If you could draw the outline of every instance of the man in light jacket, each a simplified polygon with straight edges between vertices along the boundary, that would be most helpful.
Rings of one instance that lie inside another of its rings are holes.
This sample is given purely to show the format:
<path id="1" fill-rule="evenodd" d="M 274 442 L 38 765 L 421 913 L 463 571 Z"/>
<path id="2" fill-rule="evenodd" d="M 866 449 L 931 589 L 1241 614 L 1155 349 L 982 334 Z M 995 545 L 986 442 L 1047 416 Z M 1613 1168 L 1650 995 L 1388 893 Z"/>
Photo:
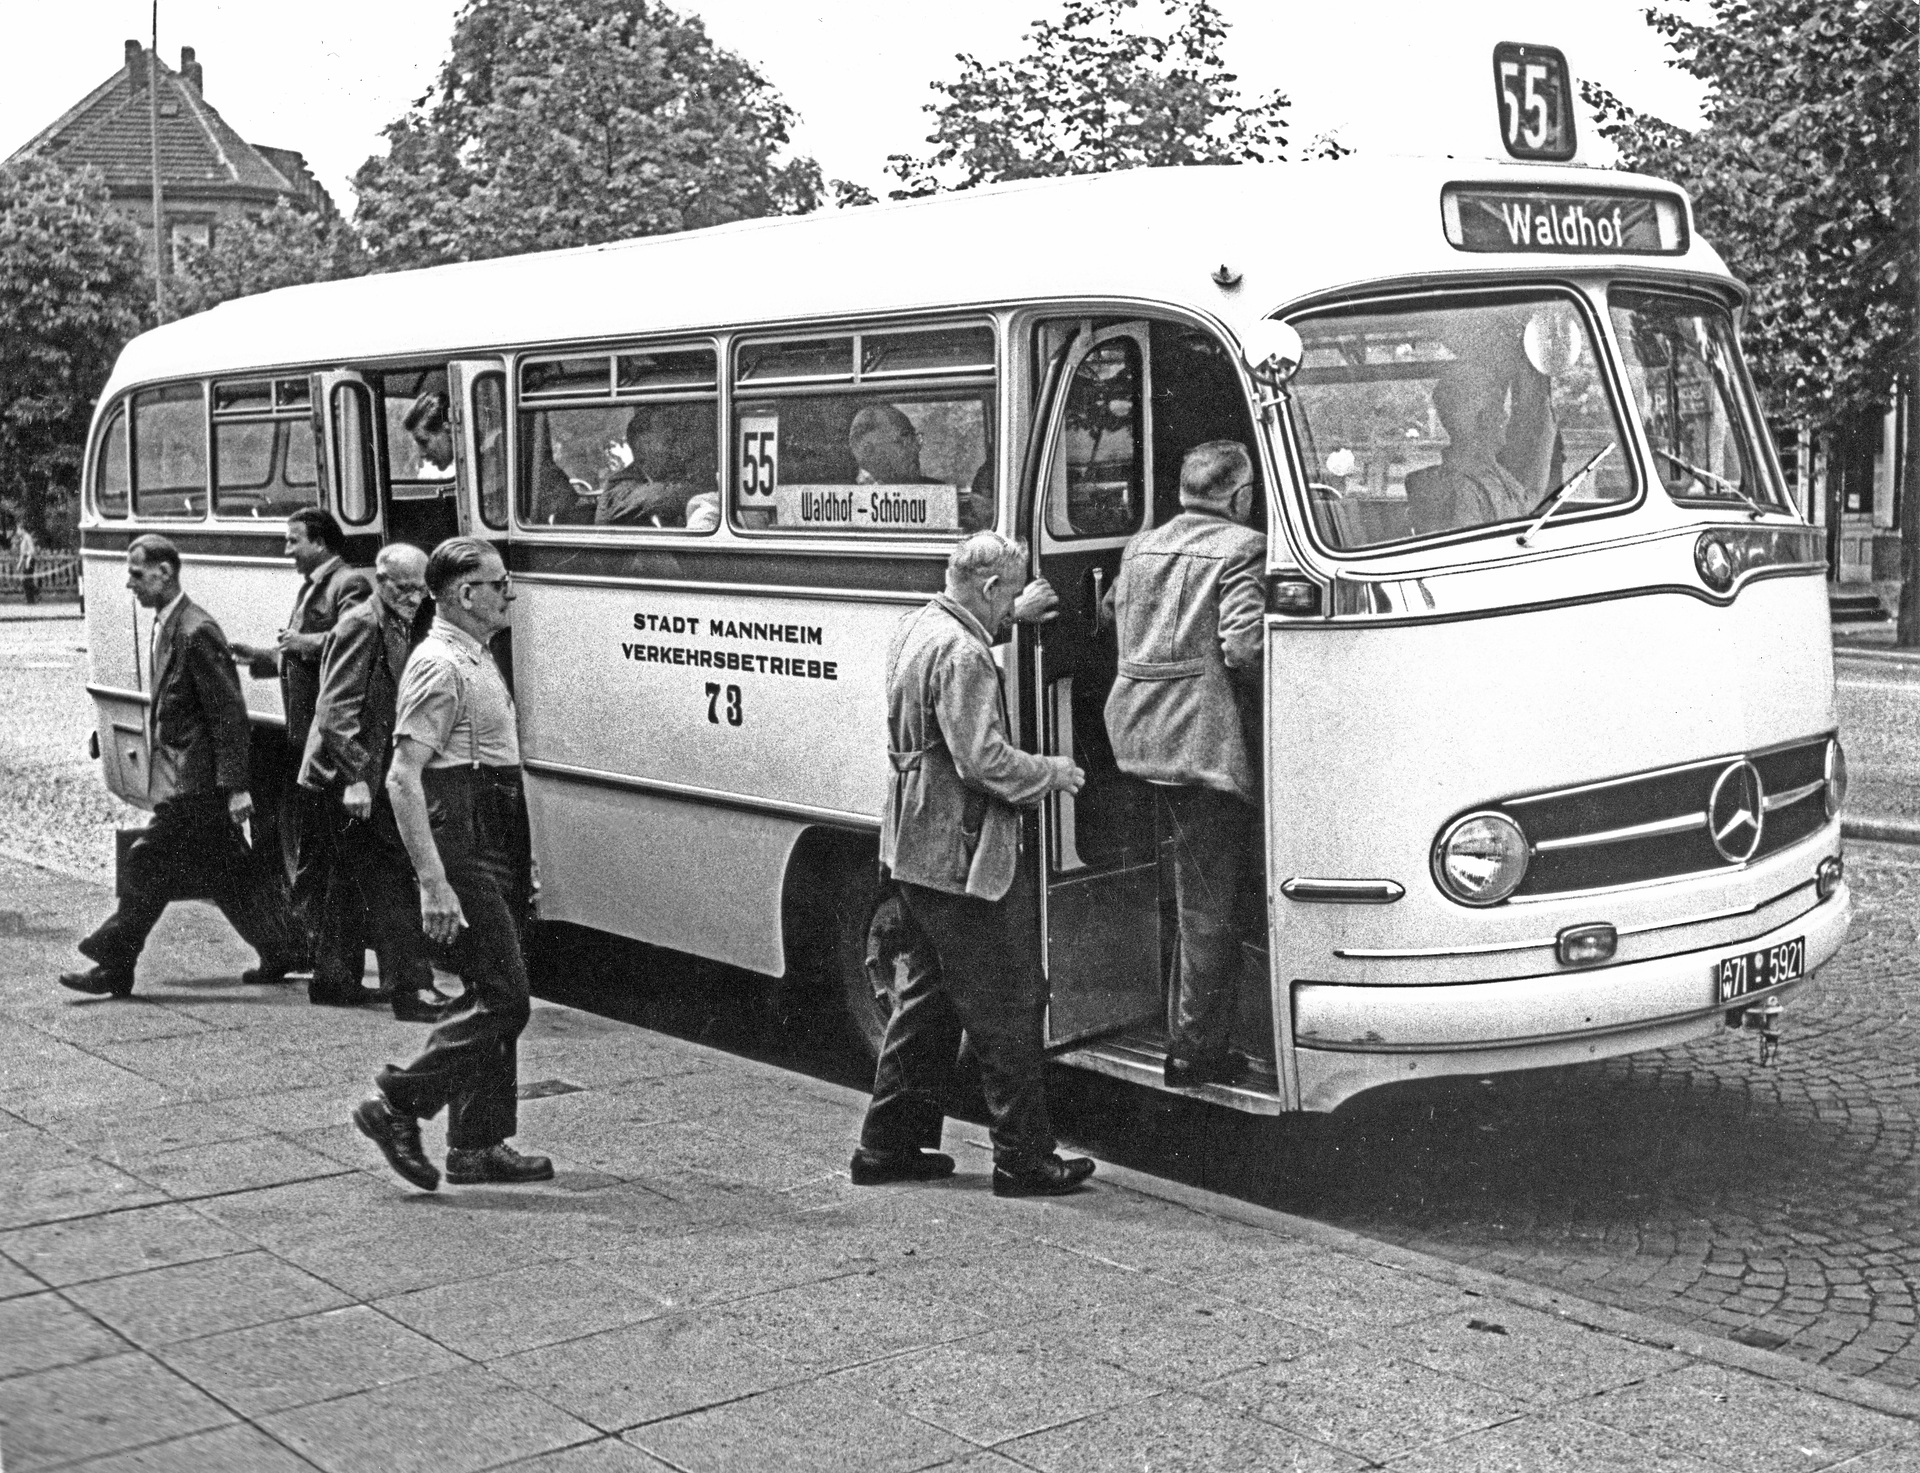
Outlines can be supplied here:
<path id="1" fill-rule="evenodd" d="M 1179 932 L 1179 976 L 1165 1069 L 1165 1083 L 1180 1088 L 1232 1077 L 1228 1046 L 1241 962 L 1234 901 L 1259 811 L 1257 757 L 1263 645 L 1265 537 L 1248 527 L 1255 482 L 1248 452 L 1236 441 L 1212 441 L 1188 451 L 1180 475 L 1181 512 L 1165 524 L 1138 534 L 1127 546 L 1111 596 L 1119 643 L 1118 672 L 1104 714 L 1119 768 L 1156 785 L 1172 835 Z"/>
<path id="2" fill-rule="evenodd" d="M 899 622 L 887 655 L 889 789 L 882 819 L 880 858 L 900 896 L 908 937 L 907 964 L 877 1066 L 872 1100 L 850 1168 L 855 1184 L 934 1179 L 953 1172 L 953 1159 L 938 1152 L 946 1093 L 964 1027 L 980 1063 L 994 1146 L 993 1191 L 1000 1196 L 1057 1195 L 1077 1189 L 1092 1172 L 1092 1161 L 1058 1157 L 1045 1098 L 1041 1011 L 1045 989 L 1029 951 L 1013 932 L 1006 897 L 1015 877 L 1020 839 L 1019 811 L 1055 791 L 1079 792 L 1085 775 L 1068 757 L 1032 755 L 1012 746 L 992 643 L 1021 600 L 1026 548 L 995 532 L 979 532 L 958 543 L 949 559 L 944 593 Z"/>

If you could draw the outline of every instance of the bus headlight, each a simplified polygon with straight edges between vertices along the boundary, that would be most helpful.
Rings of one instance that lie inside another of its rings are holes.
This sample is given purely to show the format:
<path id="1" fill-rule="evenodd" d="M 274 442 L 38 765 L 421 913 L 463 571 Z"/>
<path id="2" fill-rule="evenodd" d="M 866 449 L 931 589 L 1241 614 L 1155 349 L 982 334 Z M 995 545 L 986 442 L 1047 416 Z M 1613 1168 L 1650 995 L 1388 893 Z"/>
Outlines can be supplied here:
<path id="1" fill-rule="evenodd" d="M 1505 814 L 1481 811 L 1461 818 L 1444 831 L 1434 849 L 1432 867 L 1436 881 L 1450 897 L 1465 904 L 1478 906 L 1493 905 L 1513 894 L 1524 878 L 1529 860 L 1529 846 L 1519 827 Z"/>
<path id="2" fill-rule="evenodd" d="M 1837 736 L 1829 739 L 1826 747 L 1824 776 L 1825 780 L 1824 798 L 1826 815 L 1830 820 L 1839 814 L 1845 799 L 1848 785 L 1848 769 L 1843 746 Z"/>

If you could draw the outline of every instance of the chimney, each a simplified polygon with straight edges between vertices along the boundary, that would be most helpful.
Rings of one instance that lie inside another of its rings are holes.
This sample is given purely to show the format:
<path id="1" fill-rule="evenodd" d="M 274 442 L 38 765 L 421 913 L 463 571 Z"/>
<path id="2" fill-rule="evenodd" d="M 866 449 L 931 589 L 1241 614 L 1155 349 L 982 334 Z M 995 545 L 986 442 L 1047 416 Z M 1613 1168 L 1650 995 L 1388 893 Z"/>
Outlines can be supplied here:
<path id="1" fill-rule="evenodd" d="M 190 46 L 182 46 L 181 51 L 180 75 L 185 82 L 198 96 L 204 93 L 204 68 L 197 62 L 195 49 Z"/>
<path id="2" fill-rule="evenodd" d="M 137 39 L 128 39 L 124 41 L 125 64 L 133 90 L 137 91 L 145 87 L 148 79 L 144 47 Z"/>

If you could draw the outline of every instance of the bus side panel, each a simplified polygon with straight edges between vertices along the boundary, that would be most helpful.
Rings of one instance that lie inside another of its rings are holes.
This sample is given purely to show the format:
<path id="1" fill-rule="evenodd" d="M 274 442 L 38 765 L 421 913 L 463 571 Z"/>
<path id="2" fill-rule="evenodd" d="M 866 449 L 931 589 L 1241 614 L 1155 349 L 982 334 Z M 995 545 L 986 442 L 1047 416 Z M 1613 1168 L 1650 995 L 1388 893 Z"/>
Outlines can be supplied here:
<path id="1" fill-rule="evenodd" d="M 780 899 L 789 857 L 806 824 L 769 815 L 725 811 L 641 792 L 624 791 L 528 773 L 526 791 L 540 886 L 540 918 L 572 923 L 778 977 L 786 970 Z"/>
<path id="2" fill-rule="evenodd" d="M 535 577 L 516 582 L 513 659 L 524 757 L 534 771 L 543 762 L 728 797 L 857 829 L 874 827 L 885 786 L 884 653 L 902 604 L 771 594 L 570 584 Z M 733 822 L 721 812 L 710 821 L 715 828 Z M 766 902 L 777 907 L 779 887 L 773 886 Z"/>
<path id="3" fill-rule="evenodd" d="M 278 632 L 285 627 L 300 587 L 300 575 L 286 558 L 201 557 L 193 554 L 191 540 L 182 537 L 182 585 L 185 592 L 214 618 L 229 641 L 273 648 Z M 275 725 L 285 724 L 278 678 L 254 679 L 243 665 L 239 670 L 244 697 L 255 720 Z"/>

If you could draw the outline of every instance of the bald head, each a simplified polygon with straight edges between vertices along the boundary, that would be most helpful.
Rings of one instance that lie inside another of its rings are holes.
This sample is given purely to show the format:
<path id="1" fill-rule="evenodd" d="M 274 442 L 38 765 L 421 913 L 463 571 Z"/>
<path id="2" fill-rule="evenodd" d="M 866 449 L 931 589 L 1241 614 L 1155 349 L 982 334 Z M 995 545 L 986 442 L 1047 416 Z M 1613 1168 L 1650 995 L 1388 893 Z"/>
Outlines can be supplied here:
<path id="1" fill-rule="evenodd" d="M 401 620 L 411 622 L 427 592 L 426 575 L 428 557 L 424 551 L 408 543 L 390 543 L 381 549 L 375 560 L 375 578 L 381 601 Z"/>

